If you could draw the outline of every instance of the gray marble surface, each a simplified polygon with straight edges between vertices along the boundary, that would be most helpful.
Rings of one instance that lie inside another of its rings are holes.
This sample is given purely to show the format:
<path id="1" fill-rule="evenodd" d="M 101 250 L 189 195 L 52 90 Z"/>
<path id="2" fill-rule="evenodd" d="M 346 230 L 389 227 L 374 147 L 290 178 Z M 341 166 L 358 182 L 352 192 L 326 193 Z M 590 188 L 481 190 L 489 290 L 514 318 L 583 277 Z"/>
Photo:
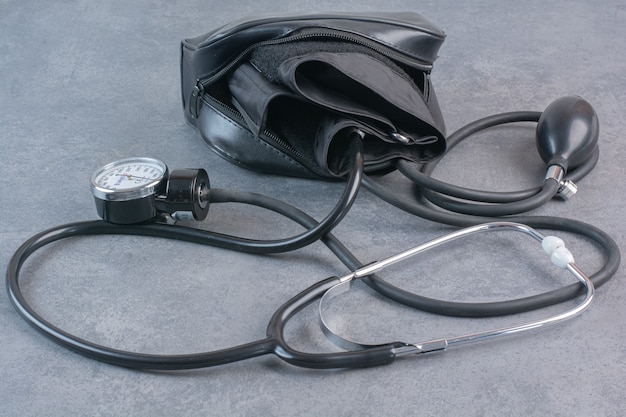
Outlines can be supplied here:
<path id="1" fill-rule="evenodd" d="M 368 0 L 337 2 L 318 0 L 217 2 L 207 1 L 67 1 L 1 0 L 0 11 L 0 266 L 5 269 L 14 250 L 31 235 L 54 225 L 97 218 L 87 181 L 93 170 L 104 163 L 131 155 L 162 158 L 171 168 L 198 167 L 207 169 L 214 187 L 253 191 L 285 200 L 320 219 L 331 209 L 342 190 L 342 184 L 262 175 L 237 168 L 212 153 L 183 118 L 179 86 L 179 42 L 184 38 L 199 35 L 242 16 L 278 12 L 409 10 L 419 12 L 448 33 L 432 75 L 449 133 L 477 118 L 504 111 L 542 110 L 558 96 L 580 94 L 595 106 L 601 123 L 601 159 L 593 172 L 579 184 L 580 191 L 570 202 L 553 201 L 532 213 L 581 219 L 608 231 L 622 247 L 626 247 L 625 195 L 626 7 L 623 1 L 448 1 Z M 91 360 L 60 347 L 39 334 L 20 318 L 5 295 L 0 300 L 0 416 L 112 416 L 289 415 L 550 416 L 622 416 L 625 408 L 626 340 L 624 269 L 597 292 L 597 299 L 582 316 L 553 328 L 422 357 L 403 358 L 387 366 L 354 370 L 319 371 L 296 368 L 270 355 L 210 369 L 174 372 L 151 372 L 126 369 Z M 154 353 L 187 353 L 221 348 L 264 337 L 267 321 L 280 304 L 319 279 L 347 271 L 320 242 L 286 255 L 254 256 L 168 240 L 121 237 L 75 238 L 43 249 L 23 267 L 23 287 L 29 301 L 49 321 L 90 340 L 119 348 Z M 572 279 L 556 274 L 506 235 L 466 241 L 399 266 L 385 275 L 400 285 L 430 296 L 473 301 L 515 297 L 562 285 Z M 513 190 L 537 185 L 544 173 L 534 146 L 532 125 L 490 130 L 454 150 L 435 172 L 437 177 L 470 187 Z M 541 316 L 564 306 L 520 316 L 483 320 L 444 318 L 402 308 L 362 289 L 343 302 L 353 325 L 350 331 L 383 343 L 391 337 L 413 342 L 458 334 Z M 334 233 L 364 262 L 378 259 L 445 233 L 450 228 L 403 213 L 363 190 L 353 208 Z M 201 227 L 234 235 L 262 237 L 288 236 L 301 230 L 277 216 L 238 205 L 215 205 Z M 302 311 L 288 327 L 288 337 L 295 346 L 321 352 L 334 349 L 320 332 L 313 306 Z M 601 264 L 601 254 L 587 241 L 566 235 L 582 269 L 593 271 Z M 400 192 L 409 188 L 400 176 L 393 174 L 379 180 Z"/>

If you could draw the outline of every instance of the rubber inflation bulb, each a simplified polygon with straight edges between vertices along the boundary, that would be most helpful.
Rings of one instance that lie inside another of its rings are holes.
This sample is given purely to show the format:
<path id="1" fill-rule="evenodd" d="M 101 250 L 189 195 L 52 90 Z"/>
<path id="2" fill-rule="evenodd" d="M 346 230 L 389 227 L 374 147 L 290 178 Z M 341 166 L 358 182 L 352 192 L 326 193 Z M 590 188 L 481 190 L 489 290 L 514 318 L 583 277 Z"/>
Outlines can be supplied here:
<path id="1" fill-rule="evenodd" d="M 593 107 L 585 100 L 577 96 L 565 96 L 551 103 L 544 111 L 538 121 L 536 135 L 536 142 L 539 153 L 542 158 L 548 165 L 559 165 L 565 170 L 574 168 L 586 161 L 591 156 L 597 146 L 599 133 L 599 124 L 597 115 Z"/>

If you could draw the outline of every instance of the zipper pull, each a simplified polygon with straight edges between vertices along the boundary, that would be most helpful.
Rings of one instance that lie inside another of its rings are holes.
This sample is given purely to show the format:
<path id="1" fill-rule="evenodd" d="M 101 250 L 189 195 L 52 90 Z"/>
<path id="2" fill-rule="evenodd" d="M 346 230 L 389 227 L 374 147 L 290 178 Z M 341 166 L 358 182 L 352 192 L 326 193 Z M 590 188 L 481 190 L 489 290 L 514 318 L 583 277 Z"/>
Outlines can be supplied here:
<path id="1" fill-rule="evenodd" d="M 199 79 L 192 91 L 189 103 L 189 111 L 191 115 L 194 119 L 198 117 L 200 106 L 200 101 L 204 92 L 204 87 Z"/>

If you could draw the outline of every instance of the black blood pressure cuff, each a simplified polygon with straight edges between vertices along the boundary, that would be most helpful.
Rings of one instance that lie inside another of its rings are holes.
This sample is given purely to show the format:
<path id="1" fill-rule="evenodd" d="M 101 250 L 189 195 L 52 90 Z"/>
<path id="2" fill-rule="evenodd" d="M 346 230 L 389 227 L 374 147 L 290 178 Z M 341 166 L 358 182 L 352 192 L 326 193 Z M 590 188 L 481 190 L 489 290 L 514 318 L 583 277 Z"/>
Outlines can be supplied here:
<path id="1" fill-rule="evenodd" d="M 363 138 L 365 172 L 387 171 L 394 168 L 394 160 L 399 158 L 423 163 L 445 152 L 445 126 L 430 78 L 433 63 L 445 36 L 442 31 L 416 13 L 373 13 L 368 14 L 327 14 L 291 16 L 278 16 L 236 21 L 202 36 L 182 41 L 181 70 L 182 98 L 186 118 L 200 133 L 213 150 L 233 163 L 249 169 L 282 175 L 323 178 L 334 178 L 346 175 L 343 164 L 350 136 L 358 129 Z"/>

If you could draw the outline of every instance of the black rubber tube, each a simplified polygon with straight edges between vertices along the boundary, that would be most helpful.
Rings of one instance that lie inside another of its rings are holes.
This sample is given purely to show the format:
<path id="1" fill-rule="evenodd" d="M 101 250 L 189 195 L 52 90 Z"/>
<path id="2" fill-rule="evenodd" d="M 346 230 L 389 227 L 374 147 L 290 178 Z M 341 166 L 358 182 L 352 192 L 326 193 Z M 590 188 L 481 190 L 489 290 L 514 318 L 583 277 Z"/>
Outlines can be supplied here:
<path id="1" fill-rule="evenodd" d="M 479 216 L 498 217 L 514 215 L 530 211 L 543 205 L 552 199 L 557 193 L 559 189 L 559 184 L 554 180 L 549 180 L 544 182 L 538 193 L 531 196 L 514 202 L 494 204 L 476 203 L 470 203 L 449 198 L 441 194 L 435 193 L 427 189 L 420 189 L 421 194 L 432 203 L 444 209 L 457 213 Z"/>
<path id="2" fill-rule="evenodd" d="M 361 139 L 356 139 L 351 142 L 349 156 L 350 172 L 345 189 L 339 201 L 329 214 L 320 222 L 298 235 L 284 239 L 270 240 L 251 239 L 225 235 L 214 234 L 212 245 L 249 253 L 264 254 L 278 253 L 292 251 L 308 245 L 320 239 L 331 231 L 345 216 L 352 206 L 358 194 L 363 174 L 364 159 Z M 225 198 L 226 190 L 211 189 L 208 194 L 210 203 L 231 202 L 245 203 L 245 197 L 238 201 L 233 199 L 232 194 Z"/>
<path id="3" fill-rule="evenodd" d="M 482 216 L 505 216 L 519 214 L 529 211 L 544 204 L 555 196 L 560 186 L 553 180 L 549 180 L 540 187 L 533 188 L 526 190 L 506 192 L 499 192 L 471 189 L 450 184 L 436 179 L 431 176 L 438 163 L 442 160 L 443 156 L 418 167 L 410 162 L 401 160 L 397 161 L 397 167 L 401 173 L 417 185 L 423 197 L 435 204 L 447 210 L 466 214 Z M 447 138 L 447 153 L 460 143 L 475 134 L 490 128 L 512 123 L 527 122 L 537 122 L 541 116 L 541 112 L 512 112 L 494 115 L 477 120 L 461 128 Z M 592 170 L 598 160 L 599 151 L 597 147 L 582 164 L 568 172 L 566 179 L 576 182 L 580 180 Z"/>
<path id="4" fill-rule="evenodd" d="M 566 301 L 581 294 L 582 286 L 575 284 L 557 290 L 518 299 L 498 302 L 474 303 L 452 302 L 427 298 L 401 289 L 373 275 L 366 280 L 372 287 L 386 296 L 405 305 L 434 313 L 454 316 L 473 317 L 485 317 L 520 313 Z M 572 219 L 544 216 L 506 216 L 507 221 L 522 223 L 534 228 L 569 232 L 586 237 L 601 247 L 605 257 L 605 263 L 602 268 L 590 276 L 596 287 L 600 287 L 613 276 L 619 267 L 621 256 L 618 245 L 608 234 L 592 225 Z M 380 198 L 397 207 L 414 215 L 440 223 L 463 227 L 494 221 L 501 221 L 503 218 L 473 216 L 447 212 L 430 206 L 426 203 L 420 204 L 399 197 L 365 176 L 363 183 L 365 188 Z"/>
<path id="5" fill-rule="evenodd" d="M 21 292 L 19 281 L 20 270 L 27 258 L 44 245 L 73 236 L 111 234 L 142 235 L 181 240 L 252 253 L 274 253 L 297 249 L 320 238 L 349 269 L 357 269 L 363 264 L 338 240 L 329 232 L 340 221 L 350 208 L 362 183 L 369 191 L 402 210 L 436 222 L 457 226 L 467 226 L 501 219 L 497 217 L 468 215 L 448 212 L 432 207 L 418 190 L 417 201 L 409 201 L 393 194 L 362 174 L 362 149 L 353 147 L 355 158 L 348 184 L 340 201 L 329 215 L 320 223 L 296 208 L 278 200 L 257 194 L 213 189 L 211 197 L 212 203 L 235 202 L 255 205 L 277 212 L 301 224 L 307 231 L 292 238 L 277 240 L 260 240 L 246 239 L 184 227 L 159 224 L 133 225 L 114 225 L 99 221 L 68 224 L 42 232 L 22 244 L 11 258 L 7 269 L 6 284 L 11 302 L 25 320 L 61 345 L 90 357 L 123 366 L 156 369 L 184 369 L 216 365 L 273 352 L 295 365 L 315 367 L 356 366 L 385 363 L 393 358 L 392 350 L 382 350 L 363 355 L 350 352 L 327 356 L 320 354 L 306 354 L 275 344 L 280 340 L 285 321 L 298 309 L 291 311 L 293 299 L 282 306 L 270 321 L 267 339 L 217 351 L 185 355 L 148 355 L 122 351 L 93 344 L 63 331 L 39 316 L 28 304 Z M 514 300 L 484 303 L 466 303 L 432 299 L 408 292 L 373 275 L 366 278 L 367 283 L 382 294 L 409 306 L 434 313 L 457 316 L 482 317 L 518 313 L 562 302 L 579 295 L 582 287 L 577 283 L 548 292 Z M 601 287 L 616 271 L 621 260 L 618 245 L 604 232 L 591 225 L 575 220 L 551 217 L 513 216 L 506 220 L 527 224 L 533 228 L 566 231 L 587 237 L 603 248 L 606 257 L 604 266 L 590 277 L 596 287 Z M 453 136 L 453 144 L 490 123 L 501 124 L 504 116 L 498 115 L 469 125 Z M 580 167 L 582 173 L 592 168 L 598 156 L 597 149 L 590 159 Z M 433 168 L 432 163 L 421 170 L 427 175 Z M 511 121 L 519 121 L 520 114 L 508 115 Z M 301 293 L 309 295 L 315 285 Z M 527 193 L 513 192 L 518 195 Z M 304 302 L 311 302 L 309 297 Z"/>
<path id="6" fill-rule="evenodd" d="M 285 361 L 298 366 L 321 369 L 371 366 L 389 363 L 395 358 L 394 349 L 398 345 L 393 343 L 375 348 L 352 352 L 314 353 L 302 352 L 290 347 L 283 335 L 286 322 L 299 310 L 321 296 L 327 290 L 340 282 L 335 278 L 329 278 L 314 284 L 282 305 L 270 319 L 267 330 L 267 338 L 215 351 L 177 355 L 146 354 L 116 349 L 91 342 L 69 333 L 52 324 L 38 314 L 28 303 L 21 291 L 19 280 L 21 268 L 29 256 L 45 245 L 71 237 L 101 235 L 136 235 L 157 237 L 213 245 L 215 241 L 213 233 L 184 227 L 161 224 L 129 225 L 117 225 L 101 221 L 90 221 L 64 225 L 39 233 L 23 243 L 13 255 L 7 268 L 6 285 L 10 300 L 18 312 L 29 324 L 60 345 L 87 357 L 123 367 L 159 370 L 176 370 L 200 368 L 221 365 L 266 354 L 273 353 Z M 247 204 L 274 207 L 277 201 L 253 194 L 248 194 Z M 295 216 L 302 225 L 313 227 L 318 223 L 303 213 Z M 293 214 L 302 212 L 282 202 L 276 211 Z M 329 246 L 347 251 L 331 234 L 324 238 L 331 242 Z M 234 192 L 234 199 L 239 200 L 245 199 L 245 193 Z M 218 246 L 222 246 L 220 237 L 217 238 Z"/>
<path id="7" fill-rule="evenodd" d="M 69 224 L 51 229 L 33 237 L 20 246 L 11 259 L 7 268 L 6 285 L 10 300 L 22 317 L 33 326 L 59 344 L 89 357 L 122 366 L 149 369 L 185 369 L 218 365 L 272 352 L 295 365 L 319 368 L 374 365 L 388 362 L 394 358 L 386 348 L 366 354 L 366 363 L 358 363 L 364 356 L 353 354 L 332 354 L 326 362 L 323 355 L 314 355 L 298 352 L 290 348 L 278 348 L 274 340 L 283 327 L 280 317 L 290 318 L 289 302 L 282 306 L 270 322 L 267 339 L 217 351 L 183 355 L 148 355 L 118 350 L 94 344 L 67 333 L 48 322 L 35 312 L 22 295 L 19 283 L 20 269 L 29 256 L 41 247 L 53 242 L 73 236 L 113 234 L 140 235 L 161 237 L 230 248 L 239 250 L 238 244 L 224 240 L 222 235 L 190 228 L 158 224 L 136 225 L 115 225 L 100 221 Z M 480 317 L 515 313 L 556 303 L 577 296 L 581 287 L 575 284 L 557 290 L 521 299 L 492 303 L 462 303 L 431 299 L 407 292 L 388 283 L 374 275 L 367 278 L 367 282 L 377 290 L 395 300 L 426 311 L 450 315 Z M 619 250 L 610 237 L 596 228 L 577 221 L 544 217 L 515 219 L 537 227 L 569 231 L 589 237 L 603 247 L 608 258 L 604 267 L 590 277 L 596 286 L 602 285 L 615 271 L 619 263 Z M 314 219 L 292 206 L 265 196 L 248 193 L 222 191 L 221 201 L 243 202 L 272 210 L 288 217 L 310 230 L 318 224 Z M 323 237 L 324 243 L 352 270 L 363 265 L 331 233 Z M 452 215 L 456 218 L 469 216 Z"/>

